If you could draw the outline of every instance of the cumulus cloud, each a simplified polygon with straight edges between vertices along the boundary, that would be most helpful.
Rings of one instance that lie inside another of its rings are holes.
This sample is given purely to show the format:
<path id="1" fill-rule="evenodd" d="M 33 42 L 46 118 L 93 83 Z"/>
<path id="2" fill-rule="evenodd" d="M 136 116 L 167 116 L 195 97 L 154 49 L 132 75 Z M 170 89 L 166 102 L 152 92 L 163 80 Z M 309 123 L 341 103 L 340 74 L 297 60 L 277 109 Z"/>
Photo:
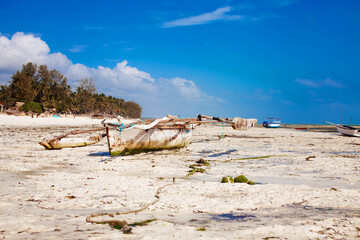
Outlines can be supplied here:
<path id="1" fill-rule="evenodd" d="M 219 8 L 212 12 L 200 14 L 200 15 L 183 18 L 163 23 L 162 27 L 166 28 L 170 28 L 174 27 L 183 26 L 198 25 L 207 24 L 214 21 L 231 21 L 238 20 L 243 18 L 243 16 L 239 15 L 227 15 L 226 13 L 230 12 L 233 8 L 228 6 L 226 7 Z"/>
<path id="2" fill-rule="evenodd" d="M 121 61 L 113 68 L 99 66 L 96 68 L 92 68 L 80 63 L 75 64 L 63 54 L 59 52 L 51 53 L 48 45 L 41 39 L 30 34 L 26 34 L 19 32 L 10 37 L 0 36 L 0 82 L 5 83 L 10 80 L 11 75 L 28 62 L 32 62 L 38 65 L 45 64 L 51 69 L 57 69 L 67 77 L 71 86 L 76 87 L 78 80 L 85 78 L 93 78 L 96 86 L 99 92 L 139 102 L 142 106 L 154 107 L 154 103 L 160 103 L 171 108 L 169 99 L 173 99 L 173 106 L 181 103 L 188 103 L 193 101 L 206 103 L 208 101 L 222 102 L 222 99 L 210 96 L 201 91 L 197 85 L 193 81 L 177 77 L 166 79 L 161 78 L 157 81 L 148 73 L 129 65 L 126 60 Z M 186 108 L 186 104 L 182 105 Z"/>
<path id="3" fill-rule="evenodd" d="M 38 64 L 47 64 L 51 68 L 57 67 L 58 71 L 63 71 L 69 67 L 72 63 L 66 56 L 60 53 L 50 53 L 50 49 L 48 45 L 38 37 L 34 37 L 34 36 L 30 34 L 26 34 L 19 32 L 13 35 L 10 39 L 4 36 L 0 36 L 0 73 L 4 77 L 8 77 L 12 73 L 21 68 L 22 64 L 29 62 L 34 62 Z M 4 82 L 4 79 L 0 79 L 0 81 Z"/>
<path id="4" fill-rule="evenodd" d="M 338 81 L 333 80 L 329 78 L 325 78 L 327 79 L 320 80 L 302 79 L 295 79 L 294 81 L 304 86 L 312 88 L 322 88 L 326 87 L 335 88 L 343 88 L 347 86 Z"/>
<path id="5" fill-rule="evenodd" d="M 193 100 L 199 99 L 204 96 L 205 96 L 195 84 L 193 81 L 190 81 L 182 78 L 176 77 L 174 78 L 165 80 L 163 80 L 167 82 L 166 85 L 168 88 L 169 89 L 175 88 L 178 89 L 180 95 L 190 98 L 195 99 Z"/>

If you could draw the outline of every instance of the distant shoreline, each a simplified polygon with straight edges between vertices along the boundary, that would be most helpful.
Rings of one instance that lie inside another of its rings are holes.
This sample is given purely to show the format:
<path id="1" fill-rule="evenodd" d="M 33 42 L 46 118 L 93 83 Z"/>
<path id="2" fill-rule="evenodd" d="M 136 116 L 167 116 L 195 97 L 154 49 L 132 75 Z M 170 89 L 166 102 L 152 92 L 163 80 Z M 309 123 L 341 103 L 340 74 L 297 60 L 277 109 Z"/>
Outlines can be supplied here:
<path id="1" fill-rule="evenodd" d="M 14 115 L 0 114 L 0 127 L 29 127 L 64 126 L 79 126 L 100 125 L 102 120 L 103 119 L 95 119 L 88 116 L 62 116 L 58 117 L 48 116 L 47 117 L 43 116 L 36 117 L 36 115 L 32 116 L 18 116 Z"/>

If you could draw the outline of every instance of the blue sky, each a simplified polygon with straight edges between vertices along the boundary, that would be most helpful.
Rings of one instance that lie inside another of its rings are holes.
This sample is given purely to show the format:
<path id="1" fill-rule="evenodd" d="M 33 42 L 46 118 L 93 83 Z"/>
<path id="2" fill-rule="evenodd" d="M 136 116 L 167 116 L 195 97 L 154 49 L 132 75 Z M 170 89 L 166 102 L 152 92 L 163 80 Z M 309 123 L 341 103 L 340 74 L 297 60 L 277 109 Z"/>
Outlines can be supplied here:
<path id="1" fill-rule="evenodd" d="M 66 75 L 72 87 L 83 77 L 93 78 L 99 92 L 138 102 L 143 106 L 143 116 L 161 117 L 168 113 L 185 117 L 203 114 L 230 117 L 258 118 L 261 123 L 266 117 L 280 117 L 286 123 L 320 123 L 324 119 L 338 123 L 344 108 L 344 122 L 349 122 L 351 115 L 354 123 L 360 123 L 360 0 L 317 0 L 271 0 L 239 1 L 224 0 L 172 1 L 128 1 L 122 0 L 114 1 L 26 1 L 0 0 L 0 82 L 7 83 L 11 75 L 25 63 L 31 61 L 58 69 Z"/>

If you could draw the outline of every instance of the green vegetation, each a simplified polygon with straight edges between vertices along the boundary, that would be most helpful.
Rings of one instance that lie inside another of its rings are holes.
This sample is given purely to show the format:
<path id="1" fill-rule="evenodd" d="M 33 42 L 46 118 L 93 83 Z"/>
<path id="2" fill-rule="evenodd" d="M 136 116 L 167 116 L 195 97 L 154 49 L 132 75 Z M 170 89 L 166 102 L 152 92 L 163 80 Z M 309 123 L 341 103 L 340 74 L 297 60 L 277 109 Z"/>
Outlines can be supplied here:
<path id="1" fill-rule="evenodd" d="M 137 149 L 129 149 L 125 148 L 124 150 L 120 151 L 113 151 L 111 152 L 111 156 L 116 156 L 120 155 L 122 156 L 133 155 L 141 153 L 152 152 L 166 150 L 172 150 L 184 147 L 184 144 L 179 144 L 179 145 L 171 147 L 155 148 L 151 148 L 151 146 L 147 147 L 149 148 L 141 149 L 143 148 Z"/>
<path id="2" fill-rule="evenodd" d="M 158 220 L 156 219 L 149 219 L 141 222 L 137 222 L 130 224 L 129 225 L 129 226 L 134 227 L 139 226 L 143 226 L 147 225 L 152 222 Z"/>
<path id="3" fill-rule="evenodd" d="M 211 164 L 209 162 L 201 158 L 201 159 L 195 162 L 198 164 L 204 166 L 208 166 Z"/>
<path id="4" fill-rule="evenodd" d="M 200 229 L 196 229 L 196 231 L 206 231 L 206 228 L 198 228 Z"/>
<path id="5" fill-rule="evenodd" d="M 221 183 L 246 183 L 250 185 L 254 185 L 254 182 L 251 181 L 243 175 L 239 175 L 241 176 L 238 176 L 234 178 L 230 177 L 232 176 L 227 176 L 222 178 Z"/>
<path id="6" fill-rule="evenodd" d="M 112 221 L 107 223 L 113 228 L 118 230 L 122 230 L 124 234 L 130 234 L 132 229 L 131 227 L 140 226 L 144 226 L 148 224 L 153 221 L 158 220 L 156 219 L 151 219 L 140 222 L 136 222 L 131 224 L 127 224 L 126 221 Z"/>
<path id="7" fill-rule="evenodd" d="M 40 113 L 47 109 L 51 109 L 52 113 L 65 113 L 88 114 L 94 114 L 103 115 L 103 113 L 121 115 L 134 118 L 141 118 L 142 109 L 140 105 L 132 101 L 124 101 L 124 99 L 108 96 L 102 93 L 98 94 L 93 79 L 80 79 L 74 92 L 72 91 L 67 79 L 56 69 L 51 70 L 45 65 L 38 66 L 30 62 L 23 65 L 21 70 L 13 74 L 8 85 L 0 85 L 0 102 L 4 104 L 5 109 L 15 106 L 15 102 L 26 102 L 20 110 Z"/>
<path id="8" fill-rule="evenodd" d="M 205 169 L 201 168 L 197 168 L 195 167 L 191 169 L 187 175 L 188 176 L 194 175 L 193 174 L 198 172 L 201 173 L 205 172 Z"/>
<path id="9" fill-rule="evenodd" d="M 209 166 L 210 164 L 209 162 L 201 158 L 200 160 L 196 161 L 196 164 L 193 164 L 188 167 L 192 169 L 189 170 L 189 173 L 185 176 L 190 176 L 198 172 L 200 173 L 204 173 L 206 169 L 200 167 L 205 166 Z"/>
<path id="10" fill-rule="evenodd" d="M 203 166 L 210 166 L 210 163 L 207 161 L 203 159 L 199 159 L 201 160 L 196 161 L 196 164 L 193 164 L 188 167 L 193 169 Z"/>
<path id="11" fill-rule="evenodd" d="M 241 175 L 239 176 L 234 178 L 234 182 L 237 183 L 246 183 L 250 185 L 254 185 L 254 182 L 253 182 L 248 179 L 243 175 Z"/>
<path id="12" fill-rule="evenodd" d="M 227 177 L 223 177 L 221 181 L 221 183 L 234 183 L 234 179 L 230 176 L 225 176 Z"/>
<path id="13" fill-rule="evenodd" d="M 42 113 L 43 111 L 43 107 L 40 103 L 34 102 L 26 102 L 22 107 L 21 105 L 20 110 L 25 112 L 29 112 L 30 111 L 36 113 Z"/>
<path id="14" fill-rule="evenodd" d="M 122 230 L 123 226 L 120 224 L 115 224 L 111 226 L 113 227 L 113 228 L 118 230 Z"/>

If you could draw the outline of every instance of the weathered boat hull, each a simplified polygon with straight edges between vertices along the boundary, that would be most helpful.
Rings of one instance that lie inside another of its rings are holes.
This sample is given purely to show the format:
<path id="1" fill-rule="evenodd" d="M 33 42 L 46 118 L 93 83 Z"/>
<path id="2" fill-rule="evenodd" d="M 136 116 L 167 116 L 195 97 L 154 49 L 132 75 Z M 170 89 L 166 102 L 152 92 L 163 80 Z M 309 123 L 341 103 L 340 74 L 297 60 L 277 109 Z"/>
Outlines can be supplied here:
<path id="1" fill-rule="evenodd" d="M 192 135 L 192 129 L 182 128 L 154 128 L 146 130 L 135 130 L 134 128 L 135 133 L 131 133 L 132 130 L 128 130 L 123 132 L 120 132 L 114 129 L 107 128 L 107 135 L 109 151 L 111 156 L 136 154 L 142 152 L 155 151 L 169 149 L 173 149 L 186 147 L 191 141 Z M 133 135 L 127 138 L 126 137 L 127 134 Z"/>
<path id="2" fill-rule="evenodd" d="M 93 136 L 86 138 L 63 138 L 59 140 L 53 140 L 45 139 L 41 142 L 38 143 L 49 150 L 59 149 L 66 148 L 70 148 L 86 146 L 91 145 L 97 143 L 101 140 L 102 136 L 98 135 L 99 136 Z"/>
<path id="3" fill-rule="evenodd" d="M 356 130 L 356 128 L 344 125 L 341 125 L 337 124 L 336 127 L 339 133 L 340 133 L 347 136 L 353 136 L 360 137 L 360 133 L 359 132 L 357 128 Z"/>

